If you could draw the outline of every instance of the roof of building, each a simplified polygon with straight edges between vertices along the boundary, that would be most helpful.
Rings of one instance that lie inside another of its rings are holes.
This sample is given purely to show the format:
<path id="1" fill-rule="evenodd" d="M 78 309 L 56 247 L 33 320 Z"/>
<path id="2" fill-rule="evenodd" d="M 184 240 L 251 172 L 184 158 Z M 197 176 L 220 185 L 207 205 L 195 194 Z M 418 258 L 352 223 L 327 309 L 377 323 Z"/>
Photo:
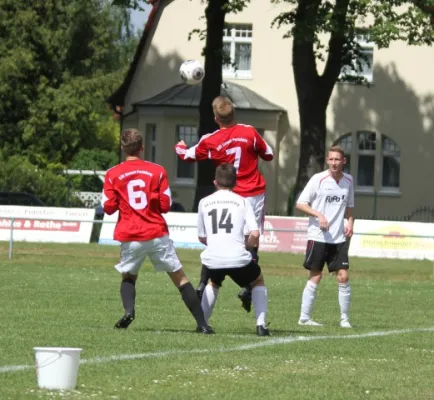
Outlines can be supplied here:
<path id="1" fill-rule="evenodd" d="M 134 103 L 134 106 L 139 107 L 157 106 L 162 107 L 199 107 L 201 96 L 201 84 L 195 85 L 189 85 L 184 83 L 180 83 L 169 88 L 150 98 Z M 222 85 L 221 91 L 221 95 L 229 98 L 233 103 L 236 109 L 243 110 L 275 111 L 285 111 L 285 109 L 275 104 L 248 88 L 234 83 L 225 81 Z"/>

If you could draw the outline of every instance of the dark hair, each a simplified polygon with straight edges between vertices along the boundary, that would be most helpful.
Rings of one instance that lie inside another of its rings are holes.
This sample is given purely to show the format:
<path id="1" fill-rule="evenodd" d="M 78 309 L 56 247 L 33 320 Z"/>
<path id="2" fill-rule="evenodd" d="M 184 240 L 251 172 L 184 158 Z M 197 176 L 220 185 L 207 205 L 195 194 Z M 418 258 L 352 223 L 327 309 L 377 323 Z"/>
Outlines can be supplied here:
<path id="1" fill-rule="evenodd" d="M 229 163 L 225 163 L 220 165 L 216 168 L 215 178 L 216 182 L 219 187 L 232 189 L 236 184 L 236 170 L 233 164 Z"/>
<path id="2" fill-rule="evenodd" d="M 233 104 L 229 98 L 223 96 L 219 96 L 214 99 L 212 105 L 214 114 L 218 121 L 223 125 L 231 125 L 234 120 L 234 108 Z"/>
<path id="3" fill-rule="evenodd" d="M 126 155 L 134 155 L 138 153 L 141 149 L 143 145 L 143 141 L 142 134 L 136 129 L 127 129 L 122 132 L 121 139 L 121 146 Z"/>

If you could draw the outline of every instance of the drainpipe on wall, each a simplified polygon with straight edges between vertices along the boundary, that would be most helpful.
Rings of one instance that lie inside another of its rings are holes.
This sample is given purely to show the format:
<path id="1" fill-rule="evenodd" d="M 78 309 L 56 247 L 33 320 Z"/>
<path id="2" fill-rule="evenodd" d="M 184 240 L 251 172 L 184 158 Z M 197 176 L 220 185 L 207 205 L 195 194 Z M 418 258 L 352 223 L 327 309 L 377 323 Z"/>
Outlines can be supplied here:
<path id="1" fill-rule="evenodd" d="M 275 163 L 274 186 L 274 212 L 279 209 L 278 208 L 278 198 L 279 176 L 279 171 L 280 149 L 280 133 L 279 131 L 280 119 L 283 113 L 279 112 L 276 117 L 276 122 L 275 151 L 276 155 L 275 159 Z"/>

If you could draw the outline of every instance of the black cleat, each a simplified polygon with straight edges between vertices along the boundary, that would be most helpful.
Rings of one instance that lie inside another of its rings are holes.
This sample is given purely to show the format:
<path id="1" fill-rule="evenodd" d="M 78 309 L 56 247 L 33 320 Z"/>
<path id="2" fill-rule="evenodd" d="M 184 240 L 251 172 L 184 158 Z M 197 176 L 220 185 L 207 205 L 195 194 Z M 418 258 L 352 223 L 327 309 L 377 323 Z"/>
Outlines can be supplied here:
<path id="1" fill-rule="evenodd" d="M 238 298 L 240 299 L 242 303 L 242 307 L 249 313 L 251 311 L 252 293 L 250 287 L 245 287 L 241 289 L 241 290 L 238 294 Z"/>
<path id="2" fill-rule="evenodd" d="M 133 313 L 130 313 L 126 314 L 116 323 L 114 327 L 118 329 L 125 329 L 133 322 L 135 318 L 135 314 Z"/>
<path id="3" fill-rule="evenodd" d="M 270 333 L 268 327 L 264 325 L 258 325 L 256 326 L 257 336 L 263 337 L 264 336 L 270 336 Z"/>
<path id="4" fill-rule="evenodd" d="M 203 294 L 203 293 L 205 289 L 206 285 L 204 283 L 200 283 L 196 289 L 197 296 L 198 296 L 201 301 Z"/>
<path id="5" fill-rule="evenodd" d="M 209 325 L 205 326 L 199 326 L 199 324 L 196 328 L 196 332 L 198 333 L 205 334 L 215 334 L 215 332 Z"/>

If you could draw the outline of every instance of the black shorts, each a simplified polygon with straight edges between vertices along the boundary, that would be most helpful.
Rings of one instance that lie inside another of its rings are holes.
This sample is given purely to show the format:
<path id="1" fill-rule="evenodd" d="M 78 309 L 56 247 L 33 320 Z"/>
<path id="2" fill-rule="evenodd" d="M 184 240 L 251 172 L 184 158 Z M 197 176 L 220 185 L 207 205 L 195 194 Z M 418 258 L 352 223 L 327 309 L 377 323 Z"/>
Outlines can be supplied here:
<path id="1" fill-rule="evenodd" d="M 243 287 L 247 286 L 254 281 L 259 277 L 261 273 L 261 269 L 256 262 L 251 262 L 244 267 L 234 268 L 211 269 L 206 266 L 209 276 L 210 280 L 216 285 L 221 286 L 226 276 L 229 276 L 238 286 Z"/>
<path id="2" fill-rule="evenodd" d="M 313 271 L 322 271 L 326 262 L 327 264 L 329 272 L 334 272 L 343 269 L 349 269 L 349 260 L 348 255 L 349 241 L 335 244 L 308 240 L 305 259 L 303 266 L 307 269 Z"/>

